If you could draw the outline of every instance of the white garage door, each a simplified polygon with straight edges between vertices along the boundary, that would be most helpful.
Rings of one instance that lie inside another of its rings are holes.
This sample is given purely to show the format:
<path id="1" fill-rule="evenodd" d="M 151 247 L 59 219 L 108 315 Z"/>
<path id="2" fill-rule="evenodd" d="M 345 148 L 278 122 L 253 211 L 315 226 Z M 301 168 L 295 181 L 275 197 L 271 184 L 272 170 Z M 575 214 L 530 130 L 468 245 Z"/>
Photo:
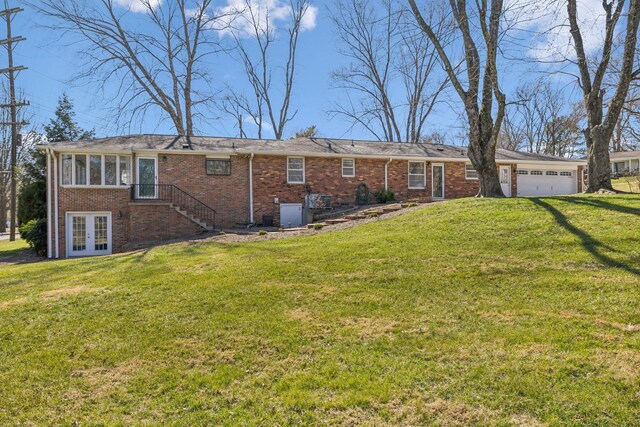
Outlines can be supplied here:
<path id="1" fill-rule="evenodd" d="M 545 169 L 517 169 L 517 190 L 518 196 L 545 196 L 569 194 L 573 194 L 577 192 L 576 171 Z"/>

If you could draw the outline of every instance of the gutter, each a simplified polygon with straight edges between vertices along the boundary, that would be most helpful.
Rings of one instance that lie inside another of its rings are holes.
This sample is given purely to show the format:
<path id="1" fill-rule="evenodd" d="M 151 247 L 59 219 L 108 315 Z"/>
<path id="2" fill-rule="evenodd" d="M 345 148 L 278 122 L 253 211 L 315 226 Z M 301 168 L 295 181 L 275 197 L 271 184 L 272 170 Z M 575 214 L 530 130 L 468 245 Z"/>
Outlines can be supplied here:
<path id="1" fill-rule="evenodd" d="M 254 153 L 252 152 L 250 156 L 249 163 L 249 197 L 250 219 L 249 223 L 254 224 L 254 208 L 253 185 L 253 163 Z"/>
<path id="2" fill-rule="evenodd" d="M 385 190 L 388 190 L 388 165 L 392 162 L 393 158 L 389 158 L 389 159 L 385 164 L 384 172 L 384 176 Z"/>

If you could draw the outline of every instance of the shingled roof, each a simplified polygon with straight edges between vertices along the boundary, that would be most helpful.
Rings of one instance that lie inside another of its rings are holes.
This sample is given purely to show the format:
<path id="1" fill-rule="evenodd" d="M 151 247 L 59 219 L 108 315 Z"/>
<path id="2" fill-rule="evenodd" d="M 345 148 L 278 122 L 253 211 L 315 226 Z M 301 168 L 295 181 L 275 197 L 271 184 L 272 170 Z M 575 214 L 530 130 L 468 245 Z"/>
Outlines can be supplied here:
<path id="1" fill-rule="evenodd" d="M 640 151 L 622 151 L 620 152 L 611 152 L 610 154 L 610 158 L 613 159 L 617 159 L 636 158 L 640 158 Z"/>
<path id="2" fill-rule="evenodd" d="M 108 152 L 112 151 L 125 152 L 147 151 L 194 152 L 229 154 L 259 154 L 358 157 L 448 159 L 467 159 L 467 148 L 440 144 L 414 144 L 344 139 L 320 138 L 299 138 L 287 140 L 247 139 L 218 137 L 161 135 L 142 134 L 104 138 L 72 142 L 58 142 L 39 145 L 43 148 L 51 148 L 58 151 L 66 151 L 75 150 Z M 497 149 L 496 159 L 508 162 L 552 162 L 584 163 L 580 160 Z"/>

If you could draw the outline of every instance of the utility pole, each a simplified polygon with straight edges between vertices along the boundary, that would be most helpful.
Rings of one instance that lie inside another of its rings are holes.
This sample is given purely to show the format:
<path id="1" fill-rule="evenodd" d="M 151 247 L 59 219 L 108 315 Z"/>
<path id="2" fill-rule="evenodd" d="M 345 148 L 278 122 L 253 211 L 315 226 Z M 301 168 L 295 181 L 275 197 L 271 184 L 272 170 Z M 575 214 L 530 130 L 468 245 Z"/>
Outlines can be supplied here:
<path id="1" fill-rule="evenodd" d="M 14 66 L 13 59 L 13 49 L 15 44 L 26 39 L 20 36 L 12 37 L 11 23 L 14 15 L 24 10 L 21 8 L 9 8 L 8 0 L 4 0 L 5 9 L 0 11 L 0 15 L 6 22 L 7 35 L 6 39 L 0 40 L 0 44 L 7 48 L 8 56 L 8 67 L 0 70 L 0 74 L 8 74 L 10 103 L 1 105 L 0 108 L 9 108 L 11 118 L 10 122 L 4 122 L 0 124 L 4 126 L 11 125 L 11 139 L 10 200 L 10 241 L 15 241 L 16 229 L 17 193 L 17 159 L 18 133 L 18 126 L 25 123 L 17 123 L 17 108 L 28 105 L 26 102 L 17 102 L 15 92 L 15 78 L 17 73 L 27 69 L 23 66 Z"/>

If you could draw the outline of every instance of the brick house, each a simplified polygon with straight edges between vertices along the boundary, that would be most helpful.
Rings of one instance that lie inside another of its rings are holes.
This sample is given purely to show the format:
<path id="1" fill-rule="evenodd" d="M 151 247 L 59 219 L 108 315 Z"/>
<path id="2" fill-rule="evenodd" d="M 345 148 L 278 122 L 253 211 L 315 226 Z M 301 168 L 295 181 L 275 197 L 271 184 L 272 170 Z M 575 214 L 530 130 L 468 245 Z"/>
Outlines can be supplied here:
<path id="1" fill-rule="evenodd" d="M 431 144 L 399 144 L 380 142 L 326 139 L 300 139 L 284 141 L 152 135 L 132 135 L 86 141 L 43 144 L 38 147 L 47 153 L 48 255 L 53 258 L 107 254 L 124 251 L 153 242 L 199 234 L 207 230 L 231 228 L 249 224 L 295 226 L 306 223 L 313 207 L 332 207 L 354 204 L 357 191 L 364 197 L 366 187 L 370 193 L 369 202 L 375 202 L 373 191 L 392 188 L 398 200 L 428 201 L 474 196 L 479 187 L 476 173 L 467 157 L 466 148 Z M 529 154 L 499 149 L 496 156 L 504 193 L 509 197 L 576 193 L 582 191 L 581 177 L 584 161 Z"/>

